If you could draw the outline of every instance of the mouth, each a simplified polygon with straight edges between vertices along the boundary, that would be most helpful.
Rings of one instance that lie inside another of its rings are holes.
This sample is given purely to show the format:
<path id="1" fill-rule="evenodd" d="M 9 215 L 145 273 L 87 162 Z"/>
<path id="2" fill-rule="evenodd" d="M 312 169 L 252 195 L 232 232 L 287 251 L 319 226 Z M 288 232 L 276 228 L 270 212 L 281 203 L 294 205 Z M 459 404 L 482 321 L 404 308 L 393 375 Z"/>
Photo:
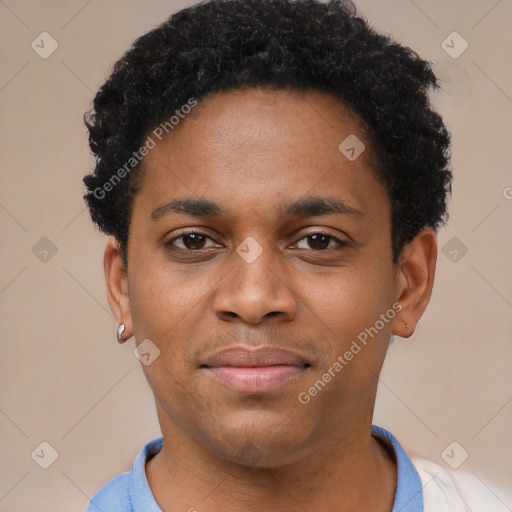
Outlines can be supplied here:
<path id="1" fill-rule="evenodd" d="M 295 353 L 281 349 L 266 347 L 255 349 L 238 347 L 227 349 L 210 356 L 200 368 L 208 375 L 230 389 L 240 393 L 265 393 L 279 388 L 299 378 L 311 365 L 307 360 Z"/>

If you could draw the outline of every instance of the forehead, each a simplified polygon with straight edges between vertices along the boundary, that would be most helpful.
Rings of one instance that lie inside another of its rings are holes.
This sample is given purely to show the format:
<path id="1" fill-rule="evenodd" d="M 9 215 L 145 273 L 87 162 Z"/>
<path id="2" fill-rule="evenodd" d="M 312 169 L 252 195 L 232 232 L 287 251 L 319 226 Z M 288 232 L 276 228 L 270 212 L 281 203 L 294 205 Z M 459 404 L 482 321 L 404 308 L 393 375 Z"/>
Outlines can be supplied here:
<path id="1" fill-rule="evenodd" d="M 204 100 L 167 133 L 160 140 L 150 133 L 156 144 L 143 161 L 138 201 L 150 200 L 151 204 L 181 196 L 217 197 L 219 203 L 228 198 L 243 200 L 246 207 L 253 202 L 259 206 L 288 194 L 305 195 L 310 192 L 316 195 L 339 190 L 363 207 L 369 194 L 382 187 L 374 175 L 375 163 L 371 139 L 364 124 L 353 111 L 337 98 L 317 91 L 254 89 L 241 89 L 216 94 Z"/>

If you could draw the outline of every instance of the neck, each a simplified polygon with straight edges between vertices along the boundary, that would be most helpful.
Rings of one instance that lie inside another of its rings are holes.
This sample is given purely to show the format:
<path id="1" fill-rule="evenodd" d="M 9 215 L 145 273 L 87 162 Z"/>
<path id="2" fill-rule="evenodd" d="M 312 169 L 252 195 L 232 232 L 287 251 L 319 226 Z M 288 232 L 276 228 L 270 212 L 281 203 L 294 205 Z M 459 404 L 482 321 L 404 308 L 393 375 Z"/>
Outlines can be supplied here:
<path id="1" fill-rule="evenodd" d="M 312 447 L 305 454 L 273 467 L 253 467 L 228 460 L 198 444 L 174 425 L 165 425 L 163 449 L 146 464 L 146 473 L 150 487 L 160 508 L 165 512 L 172 512 L 180 510 L 219 512 L 255 512 L 271 508 L 286 512 L 305 510 L 309 512 L 319 512 L 334 510 L 341 512 L 357 511 L 391 512 L 395 496 L 397 471 L 394 456 L 371 435 L 371 418 L 365 426 L 355 425 Z"/>

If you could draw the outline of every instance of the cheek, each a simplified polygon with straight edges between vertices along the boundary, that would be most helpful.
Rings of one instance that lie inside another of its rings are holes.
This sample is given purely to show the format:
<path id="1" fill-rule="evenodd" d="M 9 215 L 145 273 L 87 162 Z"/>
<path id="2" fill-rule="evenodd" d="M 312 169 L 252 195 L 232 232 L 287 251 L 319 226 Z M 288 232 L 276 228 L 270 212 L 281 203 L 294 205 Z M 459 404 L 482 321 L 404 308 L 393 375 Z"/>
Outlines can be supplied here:
<path id="1" fill-rule="evenodd" d="M 316 287 L 307 296 L 309 302 L 305 305 L 314 312 L 311 321 L 315 321 L 316 329 L 321 332 L 326 341 L 324 357 L 311 375 L 311 379 L 303 391 L 317 393 L 319 398 L 311 398 L 312 408 L 318 407 L 327 415 L 342 419 L 353 410 L 354 404 L 364 403 L 371 398 L 387 349 L 391 328 L 391 320 L 396 314 L 392 308 L 393 296 L 392 275 L 389 270 L 382 269 L 378 272 L 369 272 L 370 266 L 342 269 L 324 283 L 323 287 Z M 327 385 L 318 385 L 318 380 L 328 381 Z M 381 319 L 381 315 L 385 316 L 385 321 Z"/>
<path id="2" fill-rule="evenodd" d="M 197 325 L 196 320 L 201 317 L 200 309 L 204 303 L 206 297 L 216 281 L 208 278 L 209 274 L 205 273 L 200 276 L 177 270 L 169 264 L 157 262 L 150 264 L 146 259 L 144 265 L 133 265 L 133 274 L 129 282 L 130 304 L 136 339 L 142 337 L 158 340 L 163 344 L 171 341 L 179 331 L 179 337 L 187 337 L 187 325 Z"/>
<path id="3" fill-rule="evenodd" d="M 350 344 L 351 340 L 356 338 L 360 332 L 371 326 L 392 306 L 393 292 L 393 284 L 392 275 L 389 268 L 384 269 L 369 265 L 359 265 L 340 269 L 336 273 L 321 281 L 317 280 L 313 283 L 306 279 L 302 279 L 301 292 L 305 302 L 305 315 L 312 313 L 312 321 L 316 320 L 318 327 L 332 340 L 338 340 L 336 349 L 341 350 L 346 343 Z M 379 268 L 378 272 L 372 269 Z"/>
<path id="4" fill-rule="evenodd" d="M 138 344 L 147 338 L 158 347 L 159 356 L 149 366 L 142 365 L 142 369 L 155 395 L 174 418 L 176 410 L 185 409 L 191 405 L 189 398 L 197 393 L 191 393 L 193 384 L 189 381 L 193 369 L 190 351 L 197 339 L 198 327 L 205 315 L 201 308 L 205 296 L 213 285 L 206 276 L 193 278 L 175 270 L 171 271 L 171 265 L 150 264 L 146 263 L 137 267 L 133 264 L 133 277 L 129 284 L 131 309 L 135 338 Z"/>

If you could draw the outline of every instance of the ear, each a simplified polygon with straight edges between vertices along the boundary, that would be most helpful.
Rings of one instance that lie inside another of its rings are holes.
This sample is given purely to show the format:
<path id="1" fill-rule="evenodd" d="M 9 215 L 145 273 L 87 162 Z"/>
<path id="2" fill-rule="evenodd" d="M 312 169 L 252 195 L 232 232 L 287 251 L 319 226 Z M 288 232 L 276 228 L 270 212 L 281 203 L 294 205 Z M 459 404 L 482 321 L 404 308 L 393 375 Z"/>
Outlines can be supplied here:
<path id="1" fill-rule="evenodd" d="M 104 254 L 104 270 L 106 282 L 107 294 L 109 305 L 119 324 L 125 324 L 125 334 L 123 337 L 126 339 L 133 334 L 133 330 L 128 289 L 128 281 L 126 271 L 124 267 L 118 241 L 114 236 L 109 236 L 107 242 Z"/>
<path id="2" fill-rule="evenodd" d="M 432 290 L 434 279 L 437 256 L 437 243 L 435 233 L 431 227 L 424 227 L 413 240 L 404 247 L 399 257 L 396 279 L 396 293 L 395 300 L 403 306 L 398 315 L 393 319 L 392 326 L 393 333 L 404 338 L 410 337 L 413 333 L 417 324 L 429 302 Z"/>

